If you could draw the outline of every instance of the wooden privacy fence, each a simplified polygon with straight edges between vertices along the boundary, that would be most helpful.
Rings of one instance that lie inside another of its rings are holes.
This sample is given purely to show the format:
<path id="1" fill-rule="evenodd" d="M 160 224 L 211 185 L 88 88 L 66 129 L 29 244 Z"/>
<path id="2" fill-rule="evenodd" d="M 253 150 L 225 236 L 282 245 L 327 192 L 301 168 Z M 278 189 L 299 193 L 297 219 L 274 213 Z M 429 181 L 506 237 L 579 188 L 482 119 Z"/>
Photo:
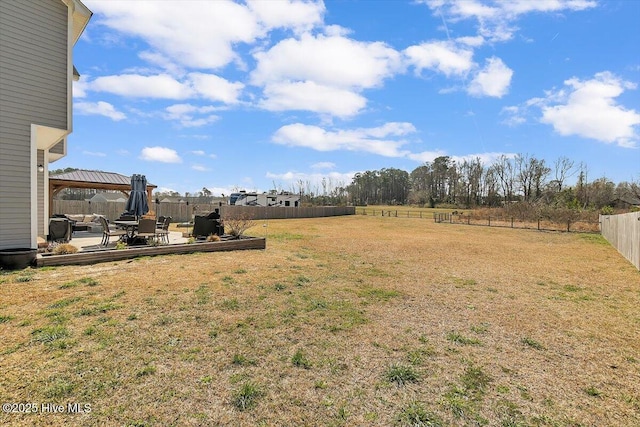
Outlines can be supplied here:
<path id="1" fill-rule="evenodd" d="M 614 215 L 600 215 L 600 224 L 602 236 L 636 267 L 640 270 L 640 212 L 635 212 L 631 213 Z"/>
<path id="2" fill-rule="evenodd" d="M 339 206 L 304 207 L 267 207 L 245 206 L 232 206 L 215 204 L 197 203 L 187 205 L 186 203 L 153 203 L 149 205 L 150 211 L 155 211 L 158 216 L 171 216 L 173 222 L 187 222 L 192 220 L 194 215 L 204 215 L 218 208 L 222 217 L 229 216 L 245 216 L 252 219 L 279 219 L 325 217 L 332 216 L 351 215 L 355 214 L 355 207 Z M 53 214 L 101 214 L 111 221 L 119 217 L 125 210 L 125 202 L 98 202 L 67 200 L 53 200 Z"/>

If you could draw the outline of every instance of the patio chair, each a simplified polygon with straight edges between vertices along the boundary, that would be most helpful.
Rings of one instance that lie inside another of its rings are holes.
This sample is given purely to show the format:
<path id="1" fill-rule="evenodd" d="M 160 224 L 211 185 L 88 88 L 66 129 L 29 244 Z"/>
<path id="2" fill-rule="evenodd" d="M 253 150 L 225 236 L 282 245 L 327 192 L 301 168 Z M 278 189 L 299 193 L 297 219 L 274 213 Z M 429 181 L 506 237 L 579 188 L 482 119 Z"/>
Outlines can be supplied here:
<path id="1" fill-rule="evenodd" d="M 101 216 L 98 218 L 103 229 L 103 235 L 101 243 L 102 246 L 108 246 L 111 237 L 116 236 L 120 239 L 128 235 L 127 231 L 122 229 L 116 229 L 114 230 L 110 229 L 108 222 L 106 218 Z"/>
<path id="2" fill-rule="evenodd" d="M 149 238 L 156 238 L 157 235 L 156 230 L 156 219 L 140 219 L 138 223 L 138 227 L 137 231 L 134 236 L 136 238 L 142 238 L 148 241 Z"/>
<path id="3" fill-rule="evenodd" d="M 169 243 L 169 227 L 172 217 L 159 217 L 162 218 L 162 225 L 158 228 L 156 228 L 156 235 L 166 241 L 166 243 Z"/>

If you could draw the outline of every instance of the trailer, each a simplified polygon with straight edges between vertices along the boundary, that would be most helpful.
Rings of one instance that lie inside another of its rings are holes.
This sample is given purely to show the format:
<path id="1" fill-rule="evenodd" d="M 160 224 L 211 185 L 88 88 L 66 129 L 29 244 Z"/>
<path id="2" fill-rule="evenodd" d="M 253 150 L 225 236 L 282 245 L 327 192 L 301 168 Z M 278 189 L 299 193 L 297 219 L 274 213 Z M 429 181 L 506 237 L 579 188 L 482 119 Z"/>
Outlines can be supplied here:
<path id="1" fill-rule="evenodd" d="M 229 205 L 242 206 L 282 207 L 298 207 L 300 204 L 300 195 L 288 192 L 274 193 L 276 192 L 262 193 L 241 191 L 233 193 L 229 196 Z"/>

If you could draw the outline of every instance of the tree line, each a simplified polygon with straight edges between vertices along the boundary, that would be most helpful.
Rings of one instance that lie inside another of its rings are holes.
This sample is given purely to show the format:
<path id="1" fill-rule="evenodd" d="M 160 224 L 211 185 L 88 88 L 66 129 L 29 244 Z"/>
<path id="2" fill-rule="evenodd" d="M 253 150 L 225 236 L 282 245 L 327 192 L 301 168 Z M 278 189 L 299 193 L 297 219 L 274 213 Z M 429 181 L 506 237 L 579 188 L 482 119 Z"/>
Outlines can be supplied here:
<path id="1" fill-rule="evenodd" d="M 480 158 L 456 160 L 448 156 L 441 156 L 419 166 L 410 172 L 394 168 L 386 168 L 356 173 L 349 184 L 327 178 L 318 183 L 300 180 L 291 186 L 290 191 L 300 195 L 303 204 L 312 205 L 413 205 L 433 207 L 442 206 L 466 208 L 505 206 L 517 202 L 571 209 L 602 209 L 606 207 L 626 207 L 640 204 L 640 172 L 636 181 L 615 183 L 605 177 L 589 180 L 589 172 L 585 163 L 578 164 L 566 157 L 560 157 L 551 164 L 527 154 L 518 154 L 514 156 L 501 155 L 495 162 L 485 165 Z M 199 192 L 184 196 L 204 201 L 211 198 L 212 192 L 205 187 Z M 91 197 L 85 189 L 73 189 L 64 198 L 84 198 Z M 53 173 L 74 171 L 74 167 L 53 171 Z M 274 184 L 274 191 L 283 191 Z M 171 192 L 171 196 L 180 196 L 175 192 Z"/>
<path id="2" fill-rule="evenodd" d="M 583 164 L 578 164 L 563 156 L 550 165 L 546 161 L 523 153 L 512 157 L 503 155 L 490 165 L 485 165 L 479 158 L 456 161 L 447 155 L 439 157 L 418 167 L 409 173 L 403 170 L 391 168 L 363 172 L 355 175 L 351 183 L 344 189 L 349 202 L 356 205 L 380 204 L 384 205 L 407 204 L 433 207 L 447 205 L 467 208 L 500 206 L 518 201 L 581 209 L 592 208 L 598 209 L 609 206 L 640 203 L 640 186 L 638 182 L 623 182 L 616 184 L 604 177 L 589 181 L 587 167 Z M 574 185 L 567 185 L 572 177 L 576 178 Z"/>

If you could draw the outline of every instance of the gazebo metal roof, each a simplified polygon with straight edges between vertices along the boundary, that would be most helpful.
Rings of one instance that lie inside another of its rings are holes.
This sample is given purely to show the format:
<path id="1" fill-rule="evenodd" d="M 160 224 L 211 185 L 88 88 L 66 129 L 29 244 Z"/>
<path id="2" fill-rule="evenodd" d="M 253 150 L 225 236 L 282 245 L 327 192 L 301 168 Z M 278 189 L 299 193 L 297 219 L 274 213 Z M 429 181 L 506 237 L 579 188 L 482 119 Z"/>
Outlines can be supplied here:
<path id="1" fill-rule="evenodd" d="M 78 170 L 56 174 L 49 174 L 49 208 L 51 213 L 52 209 L 53 197 L 65 188 L 86 188 L 102 190 L 113 190 L 120 191 L 128 197 L 131 189 L 131 177 L 116 173 L 100 171 L 78 169 Z M 151 200 L 153 190 L 158 186 L 147 182 L 147 195 L 149 200 Z"/>

